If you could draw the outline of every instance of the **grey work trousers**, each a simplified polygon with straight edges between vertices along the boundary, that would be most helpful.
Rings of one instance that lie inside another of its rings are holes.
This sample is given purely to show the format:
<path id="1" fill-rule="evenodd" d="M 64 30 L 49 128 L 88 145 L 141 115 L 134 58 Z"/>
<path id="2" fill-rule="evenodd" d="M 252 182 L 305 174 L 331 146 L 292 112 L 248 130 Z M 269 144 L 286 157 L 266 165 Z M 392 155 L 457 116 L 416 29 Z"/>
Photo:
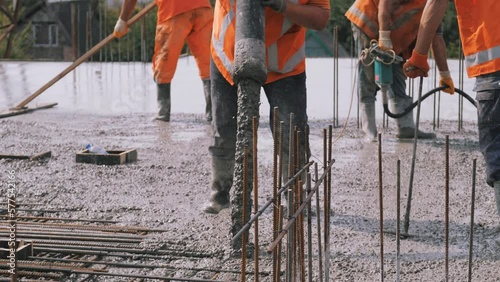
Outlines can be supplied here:
<path id="1" fill-rule="evenodd" d="M 495 181 L 500 181 L 500 89 L 492 89 L 490 90 L 486 90 L 478 91 L 476 96 L 477 104 L 479 138 L 480 149 L 484 157 L 486 165 L 486 181 L 492 188 Z"/>
<path id="2" fill-rule="evenodd" d="M 208 148 L 212 158 L 217 158 L 229 160 L 234 160 L 236 148 L 237 118 L 237 86 L 229 84 L 211 60 L 211 87 L 212 109 L 213 119 L 212 123 L 214 128 L 213 137 L 213 144 Z M 283 135 L 283 163 L 288 164 L 288 153 L 290 118 L 290 113 L 295 114 L 292 123 L 303 133 L 308 121 L 307 111 L 306 82 L 306 77 L 305 72 L 297 75 L 284 78 L 271 83 L 265 84 L 263 88 L 270 106 L 270 120 L 271 130 L 275 118 L 284 122 Z M 300 140 L 301 151 L 303 152 L 306 144 L 304 134 L 302 134 Z M 273 116 L 273 109 L 278 106 L 278 117 Z"/>

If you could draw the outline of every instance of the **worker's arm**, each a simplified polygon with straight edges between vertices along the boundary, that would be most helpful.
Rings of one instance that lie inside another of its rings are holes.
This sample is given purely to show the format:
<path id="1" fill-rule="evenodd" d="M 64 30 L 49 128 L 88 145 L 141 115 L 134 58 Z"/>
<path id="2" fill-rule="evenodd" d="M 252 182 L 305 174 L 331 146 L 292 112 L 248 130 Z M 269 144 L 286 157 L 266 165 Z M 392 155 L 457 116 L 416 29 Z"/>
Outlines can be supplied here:
<path id="1" fill-rule="evenodd" d="M 113 33 L 116 38 L 119 38 L 125 35 L 128 31 L 128 27 L 127 22 L 131 15 L 136 5 L 137 1 L 138 0 L 123 0 L 121 12 L 114 29 L 114 33 Z"/>
<path id="2" fill-rule="evenodd" d="M 390 35 L 391 16 L 395 5 L 394 0 L 380 0 L 378 7 L 378 12 L 379 34 L 379 38 L 378 43 L 379 47 L 383 50 L 388 50 L 393 49 L 393 47 Z"/>
<path id="3" fill-rule="evenodd" d="M 292 22 L 298 25 L 309 29 L 320 30 L 324 29 L 329 21 L 330 11 L 322 7 L 317 6 L 309 4 L 303 5 L 299 5 L 292 2 L 288 0 L 286 11 L 283 13 L 286 18 Z"/>
<path id="4" fill-rule="evenodd" d="M 442 91 L 450 94 L 454 94 L 454 85 L 448 66 L 447 61 L 446 48 L 446 44 L 442 35 L 437 33 L 436 33 L 431 44 L 433 56 L 440 74 L 440 86 L 449 86 Z"/>
<path id="5" fill-rule="evenodd" d="M 319 3 L 312 1 L 305 5 L 301 5 L 285 0 L 262 0 L 262 5 L 269 7 L 275 11 L 282 14 L 289 20 L 295 24 L 309 29 L 320 30 L 324 29 L 328 22 L 330 14 L 330 10 L 324 7 L 329 7 L 329 2 L 315 0 Z"/>
<path id="6" fill-rule="evenodd" d="M 413 78 L 420 76 L 426 76 L 429 69 L 427 61 L 427 55 L 434 35 L 445 14 L 449 0 L 429 0 L 425 6 L 421 20 L 418 34 L 416 44 L 411 57 L 404 65 L 404 71 L 406 76 Z"/>

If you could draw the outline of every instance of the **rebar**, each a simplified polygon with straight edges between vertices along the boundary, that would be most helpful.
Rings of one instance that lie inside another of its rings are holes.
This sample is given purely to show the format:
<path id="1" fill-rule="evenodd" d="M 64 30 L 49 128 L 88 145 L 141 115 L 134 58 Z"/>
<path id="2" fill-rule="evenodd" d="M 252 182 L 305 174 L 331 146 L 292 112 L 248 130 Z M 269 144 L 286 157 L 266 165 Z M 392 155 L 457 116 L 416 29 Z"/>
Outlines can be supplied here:
<path id="1" fill-rule="evenodd" d="M 278 194 L 278 148 L 279 144 L 278 119 L 278 108 L 274 106 L 273 111 L 273 172 L 273 236 L 272 240 L 275 240 L 278 231 L 279 225 L 279 215 Z M 272 282 L 278 282 L 278 276 L 279 270 L 277 270 L 277 251 L 273 251 L 273 269 Z"/>
<path id="2" fill-rule="evenodd" d="M 308 248 L 308 252 L 307 250 L 308 256 L 308 282 L 312 282 L 313 267 L 312 262 L 312 235 L 312 201 L 309 201 L 307 207 L 307 228 Z M 310 158 L 309 141 L 309 128 L 307 125 L 305 128 L 305 149 L 306 147 L 305 153 L 307 162 Z M 306 171 L 306 194 L 309 194 L 311 191 L 312 182 L 309 167 Z"/>
<path id="3" fill-rule="evenodd" d="M 400 262 L 401 264 L 400 257 L 400 205 L 401 207 L 400 202 L 401 196 L 400 192 L 401 184 L 401 178 L 400 161 L 398 158 L 397 163 L 397 180 L 396 201 L 396 282 L 400 282 Z"/>
<path id="4" fill-rule="evenodd" d="M 253 139 L 252 143 L 253 159 L 253 181 L 254 203 L 254 214 L 258 211 L 258 166 L 257 160 L 258 162 L 257 154 L 258 156 L 257 145 L 257 129 L 258 131 L 257 122 L 257 118 L 253 116 L 252 123 Z M 255 245 L 254 252 L 254 281 L 257 282 L 259 281 L 259 251 L 258 253 L 259 247 L 259 234 L 258 217 L 254 223 L 254 247 Z"/>
<path id="5" fill-rule="evenodd" d="M 323 233 L 324 239 L 324 255 L 325 259 L 324 263 L 325 281 L 329 281 L 327 271 L 328 273 L 328 243 L 327 245 L 328 237 L 328 223 L 329 219 L 328 202 L 328 187 L 326 181 L 323 181 L 324 195 L 323 203 L 324 213 L 324 235 Z M 323 165 L 324 163 L 323 170 L 323 177 L 326 177 L 327 173 L 327 169 L 326 166 L 328 165 L 327 160 L 327 130 L 323 128 Z"/>
<path id="6" fill-rule="evenodd" d="M 244 226 L 240 229 L 238 233 L 233 236 L 232 241 L 233 242 L 243 234 L 241 233 L 248 231 L 254 221 L 273 203 L 274 199 L 270 199 L 261 207 L 257 213 L 252 216 Z M 302 173 L 310 166 L 315 162 L 312 161 L 307 164 L 292 177 L 286 182 L 280 190 L 278 190 L 278 199 L 280 198 L 279 197 L 284 191 L 288 189 L 288 188 L 300 175 Z"/>
<path id="7" fill-rule="evenodd" d="M 18 220 L 26 219 L 39 220 L 45 220 L 64 221 L 70 221 L 89 222 L 107 223 L 111 223 L 115 224 L 119 222 L 118 221 L 104 220 L 97 220 L 85 219 L 65 218 L 48 217 L 36 216 L 17 216 Z M 8 216 L 6 215 L 0 215 L 0 218 L 5 218 Z"/>
<path id="8" fill-rule="evenodd" d="M 293 214 L 286 224 L 282 229 L 276 240 L 272 242 L 272 244 L 268 247 L 267 252 L 270 253 L 273 251 L 279 241 L 280 241 L 293 225 L 295 221 L 300 214 L 307 205 L 307 202 L 311 200 L 312 196 L 317 192 L 318 188 L 322 183 L 326 177 L 327 174 L 324 173 L 318 181 L 315 186 L 307 196 L 303 204 L 301 204 L 297 211 Z M 333 158 L 325 169 L 327 170 L 331 169 L 332 166 L 334 162 Z"/>
<path id="9" fill-rule="evenodd" d="M 339 54 L 338 50 L 339 46 L 338 33 L 338 26 L 335 26 L 333 31 L 334 33 L 334 49 L 333 60 L 334 64 L 333 71 L 334 75 L 333 80 L 333 124 L 338 127 L 339 121 L 339 88 L 338 77 L 339 71 L 338 73 L 339 65 Z"/>
<path id="10" fill-rule="evenodd" d="M 476 177 L 476 159 L 473 159 L 472 176 L 472 181 L 471 202 L 471 212 L 470 221 L 469 242 L 468 267 L 468 282 L 472 281 L 472 271 L 473 249 L 473 244 L 474 222 L 475 201 Z"/>
<path id="11" fill-rule="evenodd" d="M 242 218 L 242 222 L 247 222 L 246 216 L 247 202 L 248 201 L 247 196 L 247 192 L 248 162 L 248 145 L 244 145 L 243 166 L 243 181 L 242 185 L 243 195 L 243 199 L 242 203 L 243 207 Z M 247 253 L 246 255 L 247 247 L 247 232 L 245 231 L 242 235 L 242 242 L 241 251 L 242 249 L 241 258 L 241 282 L 246 282 L 246 259 Z M 253 251 L 258 251 L 257 249 Z"/>
<path id="12" fill-rule="evenodd" d="M 331 256 L 330 249 L 330 236 L 331 226 L 330 222 L 331 202 L 331 189 L 332 191 L 331 182 L 332 181 L 331 174 L 331 169 L 326 170 L 327 176 L 326 177 L 327 189 L 327 197 L 326 201 L 327 216 L 325 219 L 327 224 L 325 226 L 326 235 L 325 246 L 325 280 L 330 282 L 330 260 Z M 329 124 L 328 131 L 328 135 L 327 160 L 331 160 L 327 164 L 331 167 L 330 163 L 332 162 L 332 148 L 333 130 L 333 126 Z"/>
<path id="13" fill-rule="evenodd" d="M 378 162 L 379 174 L 378 172 L 379 180 L 379 228 L 380 250 L 380 281 L 383 282 L 384 280 L 384 245 L 383 230 L 384 226 L 383 221 L 384 218 L 383 213 L 383 189 L 382 166 L 382 140 L 380 132 L 378 135 Z"/>
<path id="14" fill-rule="evenodd" d="M 406 212 L 404 218 L 404 231 L 405 235 L 408 235 L 409 224 L 411 208 L 411 204 L 413 187 L 413 183 L 415 167 L 418 136 L 418 131 L 420 114 L 421 106 L 421 101 L 423 82 L 423 77 L 420 77 L 419 91 L 418 95 L 417 112 L 415 126 L 414 142 L 413 147 L 412 159 L 410 175 L 408 194 L 407 201 Z"/>
<path id="15" fill-rule="evenodd" d="M 445 229 L 444 227 L 445 237 L 445 281 L 447 282 L 449 277 L 449 177 L 450 179 L 449 170 L 450 170 L 449 165 L 449 135 L 446 135 L 445 140 Z"/>
<path id="16" fill-rule="evenodd" d="M 281 187 L 282 183 L 283 175 L 283 155 L 284 125 L 284 121 L 280 121 L 280 128 L 279 151 L 278 174 L 278 187 Z M 279 221 L 278 225 L 279 227 L 274 237 L 277 238 L 278 232 L 282 229 L 284 216 L 284 208 L 281 204 L 281 195 L 278 191 L 277 201 L 279 209 L 279 213 L 278 217 Z M 275 282 L 280 282 L 279 279 L 281 271 L 281 263 L 282 243 L 280 242 L 277 249 L 277 267 L 276 265 L 277 273 L 277 278 Z M 284 188 L 287 189 L 289 188 Z"/>
<path id="17" fill-rule="evenodd" d="M 30 256 L 27 258 L 34 260 L 40 260 L 60 262 L 76 263 L 102 265 L 106 265 L 115 267 L 132 268 L 144 268 L 151 269 L 158 268 L 174 270 L 183 270 L 200 271 L 204 271 L 218 273 L 228 273 L 239 274 L 242 272 L 238 270 L 231 270 L 216 268 L 194 267 L 181 267 L 173 265 L 159 264 L 149 264 L 131 263 L 127 263 L 104 261 L 100 260 L 98 261 L 86 260 L 74 259 L 52 258 L 34 256 Z M 259 274 L 267 276 L 271 274 L 268 272 L 260 271 Z M 254 274 L 254 272 L 247 271 L 246 275 L 247 274 Z"/>
<path id="18" fill-rule="evenodd" d="M 92 237 L 71 236 L 70 234 L 66 235 L 45 234 L 41 234 L 36 231 L 36 234 L 30 233 L 26 233 L 17 231 L 16 236 L 20 239 L 34 239 L 35 242 L 38 239 L 48 239 L 71 240 L 87 241 L 98 242 L 109 242 L 132 243 L 139 243 L 143 240 L 135 240 L 114 238 Z M 8 236 L 9 232 L 0 232 L 0 237 L 4 236 Z"/>
<path id="19" fill-rule="evenodd" d="M 139 249 L 129 248 L 117 248 L 103 247 L 81 246 L 71 246 L 72 249 L 85 250 L 92 251 L 115 252 L 122 252 L 138 254 L 166 255 L 173 256 L 202 258 L 213 257 L 217 253 L 207 253 L 191 251 L 182 251 L 156 250 Z M 32 248 L 34 249 L 45 248 L 58 249 L 62 246 L 56 246 L 49 244 L 43 244 L 39 243 Z"/>
<path id="20" fill-rule="evenodd" d="M 319 282 L 323 282 L 323 265 L 322 252 L 321 231 L 321 218 L 319 193 L 319 189 L 318 187 L 318 191 L 316 194 L 316 200 L 317 222 L 317 226 L 318 248 L 318 258 L 319 278 Z M 315 165 L 315 183 L 318 183 L 318 166 L 316 162 Z"/>
<path id="21" fill-rule="evenodd" d="M 293 267 L 294 263 L 293 256 L 295 248 L 294 249 L 294 244 L 293 229 L 290 229 L 288 233 L 287 242 L 287 267 L 286 265 L 287 282 L 292 282 L 293 275 Z M 294 114 L 290 112 L 289 123 L 289 144 L 288 153 L 289 151 L 288 158 L 288 178 L 293 174 L 293 153 L 294 149 L 293 144 L 294 137 L 293 132 L 293 120 Z M 288 189 L 288 195 L 287 193 L 288 199 L 288 207 L 287 211 L 288 215 L 288 220 L 290 220 L 290 217 L 293 213 L 293 189 Z"/>

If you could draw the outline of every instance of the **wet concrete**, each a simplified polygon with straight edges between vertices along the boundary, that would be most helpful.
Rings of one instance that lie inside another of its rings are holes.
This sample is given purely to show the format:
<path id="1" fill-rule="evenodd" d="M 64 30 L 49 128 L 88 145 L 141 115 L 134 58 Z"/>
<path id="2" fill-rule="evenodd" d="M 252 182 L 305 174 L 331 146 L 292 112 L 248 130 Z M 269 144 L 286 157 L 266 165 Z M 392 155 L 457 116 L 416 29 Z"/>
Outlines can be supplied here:
<path id="1" fill-rule="evenodd" d="M 1 153 L 12 154 L 52 150 L 53 158 L 39 162 L 0 159 L 0 171 L 16 171 L 18 202 L 42 204 L 44 209 L 67 210 L 51 216 L 74 218 L 118 220 L 121 224 L 167 229 L 167 232 L 147 235 L 152 248 L 170 240 L 182 240 L 191 248 L 198 248 L 218 254 L 206 259 L 178 258 L 170 262 L 176 265 L 238 270 L 240 260 L 230 256 L 231 212 L 226 209 L 216 216 L 204 214 L 201 209 L 209 197 L 210 165 L 208 150 L 211 140 L 211 128 L 204 120 L 204 98 L 194 61 L 190 60 L 188 68 L 179 67 L 179 73 L 190 72 L 190 83 L 176 83 L 180 90 L 173 97 L 191 97 L 187 102 L 173 102 L 172 123 L 152 122 L 150 117 L 155 107 L 155 99 L 144 92 L 135 98 L 131 90 L 152 89 L 149 67 L 138 64 L 109 65 L 87 64 L 43 94 L 35 102 L 61 102 L 59 107 L 0 120 Z M 401 242 L 402 281 L 444 281 L 444 135 L 450 135 L 450 281 L 466 281 L 472 159 L 478 159 L 477 178 L 473 281 L 497 282 L 500 265 L 499 222 L 492 189 L 484 183 L 484 163 L 478 150 L 477 124 L 467 121 L 459 132 L 456 120 L 442 121 L 435 140 L 419 141 L 414 184 L 410 232 L 414 236 Z M 365 142 L 362 132 L 356 126 L 355 119 L 351 119 L 344 130 L 340 127 L 334 129 L 333 155 L 336 161 L 333 170 L 331 253 L 330 277 L 335 281 L 375 281 L 379 280 L 378 195 L 378 173 L 377 144 Z M 402 211 L 406 202 L 413 142 L 396 142 L 394 122 L 384 130 L 379 121 L 379 130 L 383 135 L 384 227 L 389 230 L 395 229 L 395 209 L 396 161 L 401 159 L 402 173 Z M 31 93 L 48 79 L 32 77 L 37 74 L 49 79 L 67 65 L 62 63 L 33 63 L 3 62 L 0 66 L 1 105 L 15 103 Z M 308 79 L 310 95 L 310 139 L 312 158 L 322 170 L 323 150 L 322 130 L 330 124 L 331 118 L 321 119 L 322 114 L 330 112 L 327 72 L 323 70 L 322 83 L 315 76 L 321 69 L 310 69 Z M 88 142 L 110 149 L 137 148 L 138 162 L 120 166 L 99 166 L 75 163 L 75 155 Z M 272 138 L 267 122 L 259 126 L 259 203 L 267 202 L 271 194 L 272 172 Z M 111 270 L 115 272 L 210 279 L 215 276 L 213 272 L 157 269 Z M 386 280 L 395 280 L 395 241 L 393 236 L 385 235 Z M 272 238 L 271 213 L 264 213 L 259 224 L 262 254 Z M 260 271 L 271 272 L 271 256 L 262 255 Z M 225 281 L 237 281 L 239 276 L 231 273 L 219 273 L 216 278 Z M 433 128 L 429 115 L 425 114 L 420 129 L 429 131 Z M 314 247 L 314 281 L 318 281 L 318 249 Z M 116 99 L 123 99 L 125 106 L 109 106 Z M 100 86 L 95 72 L 101 68 Z M 453 99 L 446 109 L 453 109 L 455 103 Z M 322 67 L 314 61 L 309 67 Z M 182 107 L 189 107 L 188 113 L 182 113 Z M 268 110 L 261 108 L 261 114 L 268 115 Z M 122 97 L 115 89 L 128 93 Z M 345 105 L 341 117 L 349 111 Z M 121 281 L 104 278 L 98 281 Z M 96 85 L 81 85 L 85 81 Z M 350 101 L 344 95 L 340 101 Z M 269 281 L 269 277 L 262 277 L 261 281 Z M 4 193 L 0 200 L 6 204 Z M 121 74 L 127 79 L 112 76 Z"/>
<path id="2" fill-rule="evenodd" d="M 151 63 L 96 63 L 88 62 L 82 64 L 44 92 L 27 106 L 48 102 L 60 103 L 54 110 L 63 112 L 111 115 L 133 113 L 154 113 L 156 109 L 156 85 L 152 81 Z M 0 65 L 0 109 L 17 105 L 69 66 L 70 62 L 15 62 L 3 61 Z M 327 119 L 333 117 L 333 59 L 307 59 L 308 116 L 312 119 Z M 205 105 L 202 85 L 194 59 L 190 56 L 179 60 L 175 76 L 172 82 L 172 113 L 203 113 Z M 339 59 L 338 115 L 341 119 L 348 116 L 357 119 L 357 101 L 355 91 L 353 91 L 355 75 L 353 71 L 356 63 L 353 59 Z M 458 116 L 459 100 L 456 94 L 451 96 L 445 93 L 438 96 L 433 96 L 422 102 L 421 121 L 437 119 L 456 120 Z M 450 69 L 456 85 L 474 98 L 473 80 L 465 78 L 463 87 L 459 85 L 458 60 L 449 60 Z M 477 121 L 477 115 L 474 107 L 465 99 L 463 119 L 467 121 Z M 436 86 L 435 72 L 431 70 L 429 78 L 424 80 L 423 92 L 428 92 Z M 261 116 L 269 116 L 270 109 L 265 97 L 261 93 L 261 105 L 259 111 Z M 377 103 L 377 119 L 381 122 L 383 110 L 380 99 Z M 417 96 L 418 84 L 416 80 L 410 89 Z M 439 101 L 441 105 L 439 109 L 433 105 Z M 354 94 L 352 105 L 351 98 Z"/>

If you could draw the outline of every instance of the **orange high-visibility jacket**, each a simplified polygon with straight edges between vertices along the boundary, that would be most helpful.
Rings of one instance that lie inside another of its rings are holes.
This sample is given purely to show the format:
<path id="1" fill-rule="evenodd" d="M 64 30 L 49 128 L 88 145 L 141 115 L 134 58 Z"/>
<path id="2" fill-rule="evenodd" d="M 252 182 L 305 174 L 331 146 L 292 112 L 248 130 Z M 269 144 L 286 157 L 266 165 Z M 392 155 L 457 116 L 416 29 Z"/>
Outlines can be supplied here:
<path id="1" fill-rule="evenodd" d="M 390 27 L 391 33 L 391 39 L 393 46 L 393 50 L 398 54 L 408 51 L 409 46 L 413 43 L 417 36 L 419 25 L 423 10 L 427 0 L 413 0 L 406 2 L 401 2 L 399 7 L 395 9 L 392 14 Z M 357 26 L 371 39 L 377 39 L 379 30 L 378 17 L 378 10 L 379 0 L 357 0 L 349 9 L 345 15 L 351 22 Z"/>
<path id="2" fill-rule="evenodd" d="M 197 8 L 204 7 L 212 7 L 209 0 L 154 0 L 158 7 L 157 18 L 157 23 L 160 24 L 169 19 L 177 15 Z"/>
<path id="3" fill-rule="evenodd" d="M 467 70 L 468 76 L 473 77 L 498 71 L 500 71 L 500 32 L 498 32 L 498 18 L 500 11 L 500 0 L 470 0 L 468 1 L 455 1 L 459 26 Z"/>
<path id="4" fill-rule="evenodd" d="M 265 8 L 265 34 L 266 62 L 268 70 L 267 83 L 273 82 L 282 78 L 299 74 L 305 71 L 305 39 L 306 29 L 290 22 L 281 14 L 274 12 L 269 8 Z M 214 21 L 211 48 L 212 57 L 217 68 L 229 83 L 234 84 L 231 74 L 234 57 L 235 38 L 236 0 L 220 0 L 216 2 L 214 10 Z M 299 4 L 305 4 L 312 3 L 326 9 L 330 9 L 329 0 L 292 0 L 292 2 Z"/>

